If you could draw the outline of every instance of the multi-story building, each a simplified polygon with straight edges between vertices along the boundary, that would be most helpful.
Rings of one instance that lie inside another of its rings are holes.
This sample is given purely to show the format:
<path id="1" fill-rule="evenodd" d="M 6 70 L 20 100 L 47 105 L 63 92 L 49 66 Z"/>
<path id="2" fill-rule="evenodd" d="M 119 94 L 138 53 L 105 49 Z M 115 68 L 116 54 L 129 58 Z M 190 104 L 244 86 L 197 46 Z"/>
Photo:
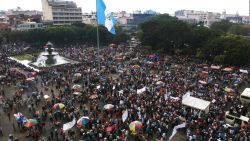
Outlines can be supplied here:
<path id="1" fill-rule="evenodd" d="M 137 28 L 137 27 L 139 24 L 144 22 L 148 20 L 152 17 L 156 15 L 156 12 L 149 10 L 143 13 L 140 11 L 136 11 L 132 13 L 127 13 L 124 11 L 116 13 L 114 15 L 117 21 L 117 24 L 123 28 L 124 29 L 128 30 Z"/>
<path id="2" fill-rule="evenodd" d="M 243 20 L 243 16 L 240 16 L 238 12 L 235 13 L 237 14 L 227 14 L 225 10 L 222 12 L 221 19 L 226 20 L 230 21 L 228 22 L 237 23 L 244 23 Z"/>
<path id="3" fill-rule="evenodd" d="M 205 25 L 203 26 L 207 26 L 209 27 L 212 23 L 222 20 L 220 19 L 221 15 L 220 13 L 212 12 L 197 11 L 191 10 L 180 10 L 175 12 L 175 16 L 179 19 L 193 24 L 203 23 Z"/>
<path id="4" fill-rule="evenodd" d="M 8 23 L 8 17 L 4 14 L 0 14 L 0 23 Z"/>
<path id="5" fill-rule="evenodd" d="M 10 26 L 6 23 L 0 23 L 0 31 L 7 31 L 11 30 Z"/>
<path id="6" fill-rule="evenodd" d="M 69 25 L 73 23 L 80 22 L 82 22 L 82 9 L 77 7 L 76 3 L 72 1 L 54 0 L 42 0 L 43 18 L 44 22 L 51 22 L 55 25 Z"/>
<path id="7" fill-rule="evenodd" d="M 12 29 L 16 29 L 19 24 L 22 24 L 28 22 L 33 22 L 40 23 L 42 22 L 41 18 L 42 16 L 42 12 L 34 10 L 24 10 L 19 7 L 17 7 L 17 8 L 6 11 L 4 15 L 0 16 L 0 21 L 3 22 L 4 22 L 5 19 L 5 23 L 7 23 L 11 28 Z"/>
<path id="8" fill-rule="evenodd" d="M 82 16 L 82 22 L 86 24 L 96 25 L 97 23 L 96 18 L 97 20 L 96 16 L 96 12 L 92 12 L 90 13 L 84 13 Z"/>
<path id="9" fill-rule="evenodd" d="M 242 16 L 242 23 L 245 24 L 250 24 L 250 16 Z"/>
<path id="10" fill-rule="evenodd" d="M 37 29 L 42 28 L 45 26 L 41 23 L 31 22 L 27 22 L 25 23 L 19 24 L 15 27 L 12 27 L 12 30 L 23 31 L 31 30 L 32 29 Z"/>

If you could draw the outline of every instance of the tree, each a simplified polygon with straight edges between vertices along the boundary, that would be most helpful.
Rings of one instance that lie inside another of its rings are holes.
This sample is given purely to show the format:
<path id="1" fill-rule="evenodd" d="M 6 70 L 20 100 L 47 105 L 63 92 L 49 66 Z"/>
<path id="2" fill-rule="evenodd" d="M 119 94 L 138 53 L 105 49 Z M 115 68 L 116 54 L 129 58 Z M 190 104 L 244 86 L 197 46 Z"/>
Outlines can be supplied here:
<path id="1" fill-rule="evenodd" d="M 148 21 L 140 25 L 140 30 L 141 28 L 140 35 L 140 39 L 143 45 L 147 45 L 152 47 L 153 50 L 162 50 L 165 52 L 174 52 L 175 49 L 180 48 L 178 49 L 183 49 L 188 42 L 190 41 L 191 33 L 191 29 L 189 25 L 182 21 L 181 21 L 174 17 L 168 16 L 170 15 L 162 14 L 164 15 L 159 15 L 152 18 Z"/>
<path id="2" fill-rule="evenodd" d="M 50 26 L 46 28 L 42 29 L 37 29 L 26 31 L 21 32 L 19 31 L 15 31 L 8 33 L 8 41 L 12 42 L 23 41 L 32 44 L 38 44 L 42 45 L 48 41 L 50 41 L 54 43 L 59 45 L 85 43 L 96 44 L 96 27 L 91 25 L 88 25 L 80 23 L 76 23 L 70 26 Z M 106 28 L 102 26 L 99 27 L 100 43 L 103 44 L 108 44 L 113 41 L 116 40 L 118 44 L 121 41 L 127 40 L 128 37 L 126 35 L 123 31 L 118 31 L 119 34 L 115 36 L 108 32 Z"/>
<path id="3" fill-rule="evenodd" d="M 234 23 L 232 23 L 227 20 L 221 20 L 223 21 L 216 22 L 212 24 L 210 28 L 212 29 L 224 31 L 222 32 L 228 32 L 231 27 L 233 24 Z"/>
<path id="4" fill-rule="evenodd" d="M 236 25 L 232 25 L 229 30 L 229 32 L 235 34 L 239 35 L 248 36 L 250 35 L 250 26 L 249 25 L 245 25 L 237 24 L 238 25 L 234 24 Z"/>

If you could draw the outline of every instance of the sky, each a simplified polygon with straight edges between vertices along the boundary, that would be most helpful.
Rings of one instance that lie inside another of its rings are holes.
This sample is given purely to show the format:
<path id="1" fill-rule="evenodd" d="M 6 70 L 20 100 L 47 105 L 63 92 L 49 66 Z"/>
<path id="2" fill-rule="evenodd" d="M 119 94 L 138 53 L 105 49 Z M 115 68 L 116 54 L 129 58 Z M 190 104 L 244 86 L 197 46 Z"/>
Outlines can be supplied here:
<path id="1" fill-rule="evenodd" d="M 183 9 L 190 10 L 197 10 L 213 12 L 220 12 L 220 14 L 223 10 L 227 10 L 225 11 L 230 14 L 234 14 L 238 11 L 239 15 L 249 15 L 249 0 L 104 0 L 108 9 L 113 12 L 123 11 L 132 12 L 136 10 L 142 10 L 140 11 L 149 10 L 153 10 L 162 13 L 166 13 L 173 14 L 175 11 Z M 0 0 L 0 10 L 6 10 L 15 8 L 19 6 L 23 9 L 28 10 L 38 10 L 42 11 L 41 0 Z M 79 7 L 82 7 L 82 10 L 84 13 L 87 12 L 95 11 L 95 0 L 71 0 L 76 2 Z"/>

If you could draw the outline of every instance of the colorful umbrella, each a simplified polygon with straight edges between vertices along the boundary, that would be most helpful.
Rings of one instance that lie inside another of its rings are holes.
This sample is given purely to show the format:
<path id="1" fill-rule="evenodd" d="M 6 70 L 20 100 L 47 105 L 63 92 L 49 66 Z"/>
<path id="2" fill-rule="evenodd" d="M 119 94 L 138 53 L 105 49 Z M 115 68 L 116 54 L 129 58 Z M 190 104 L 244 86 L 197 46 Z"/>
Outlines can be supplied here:
<path id="1" fill-rule="evenodd" d="M 115 45 L 117 44 L 112 43 L 108 46 L 113 47 L 117 46 Z"/>
<path id="2" fill-rule="evenodd" d="M 51 97 L 47 95 L 44 95 L 44 99 L 47 99 Z"/>
<path id="3" fill-rule="evenodd" d="M 199 80 L 199 83 L 203 84 L 207 84 L 207 82 L 205 81 Z"/>
<path id="4" fill-rule="evenodd" d="M 24 126 L 28 128 L 34 126 L 38 124 L 38 121 L 35 119 L 29 119 L 25 125 Z"/>
<path id="5" fill-rule="evenodd" d="M 123 60 L 123 58 L 122 57 L 118 57 L 118 58 L 115 59 L 119 61 Z"/>
<path id="6" fill-rule="evenodd" d="M 90 99 L 94 99 L 98 98 L 98 95 L 96 94 L 92 95 L 88 98 Z"/>
<path id="7" fill-rule="evenodd" d="M 129 127 L 130 131 L 132 131 L 134 133 L 141 129 L 142 129 L 142 123 L 139 121 L 134 121 L 130 123 Z"/>
<path id="8" fill-rule="evenodd" d="M 80 118 L 77 122 L 77 126 L 81 127 L 82 126 L 86 125 L 89 121 L 89 117 L 86 117 L 84 116 Z"/>
<path id="9" fill-rule="evenodd" d="M 139 65 L 135 65 L 131 68 L 135 69 L 139 69 L 141 67 Z"/>
<path id="10" fill-rule="evenodd" d="M 21 115 L 23 114 L 19 112 L 16 114 L 14 114 L 14 117 L 17 118 L 15 119 L 19 121 L 20 120 L 25 116 Z"/>
<path id="11" fill-rule="evenodd" d="M 218 70 L 222 67 L 218 66 L 211 65 L 211 69 L 214 69 Z"/>
<path id="12" fill-rule="evenodd" d="M 75 91 L 80 91 L 82 87 L 81 85 L 76 84 L 74 85 L 73 85 L 72 89 L 77 90 Z"/>
<path id="13" fill-rule="evenodd" d="M 223 70 L 229 72 L 233 70 L 232 68 L 226 68 Z"/>
<path id="14" fill-rule="evenodd" d="M 58 103 L 54 105 L 53 108 L 53 109 L 60 110 L 64 108 L 65 106 L 65 105 L 61 103 Z"/>
<path id="15" fill-rule="evenodd" d="M 76 91 L 71 94 L 78 96 L 83 95 L 81 94 L 83 93 L 79 92 Z"/>
<path id="16" fill-rule="evenodd" d="M 76 73 L 75 72 L 74 77 L 81 77 L 82 76 L 81 73 Z"/>
<path id="17" fill-rule="evenodd" d="M 110 104 L 106 104 L 105 106 L 104 104 L 104 109 L 109 110 L 110 110 L 114 108 L 114 105 Z"/>
<path id="18" fill-rule="evenodd" d="M 31 78 L 27 78 L 26 81 L 32 81 L 36 78 L 33 77 L 29 77 Z"/>
<path id="19" fill-rule="evenodd" d="M 109 128 L 108 126 L 105 130 L 107 131 L 105 132 L 111 132 L 113 129 L 113 127 L 111 126 Z"/>
<path id="20" fill-rule="evenodd" d="M 230 93 L 230 92 L 234 92 L 234 90 L 230 88 L 226 87 L 225 87 L 224 91 Z"/>
<path id="21" fill-rule="evenodd" d="M 149 55 L 149 58 L 154 58 L 156 56 L 154 55 Z"/>

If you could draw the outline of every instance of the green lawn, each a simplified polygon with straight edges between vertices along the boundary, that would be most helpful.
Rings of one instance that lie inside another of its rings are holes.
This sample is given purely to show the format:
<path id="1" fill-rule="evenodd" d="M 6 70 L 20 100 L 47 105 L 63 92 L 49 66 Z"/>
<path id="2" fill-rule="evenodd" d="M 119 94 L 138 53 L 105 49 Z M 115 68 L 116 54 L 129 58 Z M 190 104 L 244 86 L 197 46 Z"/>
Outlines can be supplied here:
<path id="1" fill-rule="evenodd" d="M 29 54 L 24 54 L 26 55 L 22 55 L 14 56 L 12 57 L 21 61 L 23 60 L 27 60 L 32 61 L 33 57 L 33 56 Z"/>

